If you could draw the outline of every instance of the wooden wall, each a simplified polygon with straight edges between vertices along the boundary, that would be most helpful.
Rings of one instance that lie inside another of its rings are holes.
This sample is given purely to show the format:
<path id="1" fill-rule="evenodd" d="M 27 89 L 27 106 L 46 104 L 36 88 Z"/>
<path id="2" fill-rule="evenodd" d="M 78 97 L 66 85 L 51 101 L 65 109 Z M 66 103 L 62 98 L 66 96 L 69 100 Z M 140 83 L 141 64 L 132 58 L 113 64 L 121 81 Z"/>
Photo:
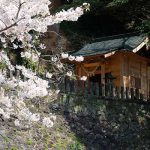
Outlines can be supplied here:
<path id="1" fill-rule="evenodd" d="M 145 98 L 149 97 L 150 85 L 150 70 L 149 63 L 150 65 L 150 60 L 144 57 L 138 55 L 134 53 L 127 51 L 120 51 L 122 52 L 118 52 L 113 55 L 106 58 L 105 57 L 105 61 L 99 61 L 101 60 L 95 62 L 95 66 L 94 67 L 94 63 L 88 63 L 82 64 L 83 65 L 89 67 L 91 67 L 93 64 L 93 68 L 95 67 L 98 62 L 100 64 L 101 70 L 98 70 L 94 73 L 97 74 L 102 74 L 102 66 L 105 72 L 106 73 L 111 72 L 114 77 L 116 77 L 116 79 L 114 81 L 114 85 L 120 87 L 138 88 L 133 86 L 136 84 L 136 85 L 138 84 L 133 82 L 135 79 L 136 77 L 136 81 L 138 80 L 140 84 L 140 92 L 142 92 L 144 94 Z M 77 75 L 81 76 L 86 75 L 84 76 L 88 76 L 84 71 L 81 66 L 81 64 L 82 63 L 79 63 L 76 68 L 76 71 Z M 100 59 L 100 56 L 96 56 L 99 57 Z"/>
<path id="2" fill-rule="evenodd" d="M 148 71 L 150 60 L 148 59 L 131 52 L 122 52 L 118 55 L 120 55 L 122 67 L 122 71 L 121 76 L 123 83 L 122 83 L 124 87 L 137 88 L 139 88 L 134 86 L 137 85 L 136 86 L 140 85 L 141 92 L 143 93 L 146 98 L 149 96 L 149 90 L 150 88 L 148 82 L 149 84 L 150 74 L 149 76 Z M 136 81 L 135 79 L 136 77 Z M 133 82 L 137 82 L 135 83 Z"/>
<path id="3" fill-rule="evenodd" d="M 122 69 L 122 62 L 121 55 L 118 53 L 115 54 L 111 56 L 112 57 L 107 58 L 109 65 L 110 71 L 115 78 L 116 76 L 116 79 L 114 81 L 115 86 L 122 86 L 121 82 L 122 80 L 121 71 L 122 71 L 121 67 Z"/>

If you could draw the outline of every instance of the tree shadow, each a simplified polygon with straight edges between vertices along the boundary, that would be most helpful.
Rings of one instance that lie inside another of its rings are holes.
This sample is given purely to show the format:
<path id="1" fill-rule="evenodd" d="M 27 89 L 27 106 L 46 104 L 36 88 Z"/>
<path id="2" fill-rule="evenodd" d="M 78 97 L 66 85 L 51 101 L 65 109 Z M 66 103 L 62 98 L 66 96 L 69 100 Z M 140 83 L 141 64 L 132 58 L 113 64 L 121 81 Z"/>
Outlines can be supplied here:
<path id="1" fill-rule="evenodd" d="M 92 98 L 85 99 L 82 97 L 72 96 L 74 97 L 68 96 L 63 103 L 63 107 L 60 108 L 63 110 L 63 115 L 68 123 L 71 129 L 85 146 L 87 150 L 111 150 L 118 149 L 116 150 L 133 149 L 150 149 L 150 106 L 148 105 L 142 105 L 131 103 L 126 103 L 119 101 L 112 101 L 100 100 L 90 97 Z"/>

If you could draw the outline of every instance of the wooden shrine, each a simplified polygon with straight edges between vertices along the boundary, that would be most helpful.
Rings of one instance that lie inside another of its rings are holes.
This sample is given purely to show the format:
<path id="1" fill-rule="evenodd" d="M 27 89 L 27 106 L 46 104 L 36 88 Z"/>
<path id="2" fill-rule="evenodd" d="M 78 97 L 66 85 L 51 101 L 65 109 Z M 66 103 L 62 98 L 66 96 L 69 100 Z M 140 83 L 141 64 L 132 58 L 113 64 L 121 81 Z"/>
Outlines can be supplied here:
<path id="1" fill-rule="evenodd" d="M 126 97 L 129 95 L 131 98 L 133 92 L 143 96 L 147 100 L 150 96 L 150 52 L 148 46 L 148 39 L 145 35 L 141 35 L 136 33 L 137 34 L 130 34 L 120 35 L 109 37 L 98 39 L 98 41 L 90 44 L 85 45 L 82 49 L 78 51 L 73 54 L 75 56 L 84 56 L 84 62 L 77 62 L 73 61 L 68 63 L 75 63 L 75 72 L 78 77 L 78 79 L 83 76 L 87 76 L 87 81 L 82 81 L 82 92 L 84 93 L 86 88 L 86 95 L 91 93 L 96 95 L 102 95 L 106 96 L 107 94 L 106 90 L 111 89 L 112 94 L 114 94 L 114 88 L 126 93 Z M 102 85 L 104 89 L 102 91 Z"/>

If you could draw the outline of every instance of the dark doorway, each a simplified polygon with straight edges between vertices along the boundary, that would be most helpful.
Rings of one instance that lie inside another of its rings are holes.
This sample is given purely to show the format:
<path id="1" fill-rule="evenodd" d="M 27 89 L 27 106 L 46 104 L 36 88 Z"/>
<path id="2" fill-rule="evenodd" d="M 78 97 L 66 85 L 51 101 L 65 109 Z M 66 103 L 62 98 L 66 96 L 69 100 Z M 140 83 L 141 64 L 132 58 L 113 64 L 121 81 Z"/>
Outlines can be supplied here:
<path id="1" fill-rule="evenodd" d="M 95 75 L 91 77 L 90 76 L 89 83 L 90 81 L 89 86 L 90 84 L 89 92 L 91 95 L 95 95 L 99 96 L 100 92 L 101 78 L 101 74 L 96 74 L 98 75 Z"/>

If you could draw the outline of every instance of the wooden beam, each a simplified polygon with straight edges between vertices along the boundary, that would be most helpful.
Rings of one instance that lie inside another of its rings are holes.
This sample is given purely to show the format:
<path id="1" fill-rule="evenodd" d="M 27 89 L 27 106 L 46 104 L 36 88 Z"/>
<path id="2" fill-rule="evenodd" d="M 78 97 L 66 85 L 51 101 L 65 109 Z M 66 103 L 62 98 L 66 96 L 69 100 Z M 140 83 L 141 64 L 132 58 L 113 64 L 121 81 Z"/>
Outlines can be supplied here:
<path id="1" fill-rule="evenodd" d="M 104 63 L 101 67 L 101 83 L 104 84 L 105 84 L 105 65 Z"/>
<path id="2" fill-rule="evenodd" d="M 109 57 L 115 54 L 117 52 L 115 51 L 108 53 L 104 55 L 105 58 Z"/>
<path id="3" fill-rule="evenodd" d="M 98 62 L 96 63 L 88 63 L 82 65 L 85 67 L 93 67 L 98 66 L 102 63 Z"/>
<path id="4" fill-rule="evenodd" d="M 138 52 L 141 48 L 147 44 L 149 40 L 148 39 L 147 37 L 144 41 L 145 42 L 143 42 L 138 46 L 134 49 L 133 50 L 134 53 Z"/>
<path id="5" fill-rule="evenodd" d="M 124 78 L 123 80 L 124 72 L 124 56 L 122 54 L 120 57 L 120 87 L 123 87 L 124 85 Z"/>
<path id="6" fill-rule="evenodd" d="M 103 86 L 102 95 L 105 96 L 105 65 L 104 63 L 101 67 L 101 83 Z"/>

